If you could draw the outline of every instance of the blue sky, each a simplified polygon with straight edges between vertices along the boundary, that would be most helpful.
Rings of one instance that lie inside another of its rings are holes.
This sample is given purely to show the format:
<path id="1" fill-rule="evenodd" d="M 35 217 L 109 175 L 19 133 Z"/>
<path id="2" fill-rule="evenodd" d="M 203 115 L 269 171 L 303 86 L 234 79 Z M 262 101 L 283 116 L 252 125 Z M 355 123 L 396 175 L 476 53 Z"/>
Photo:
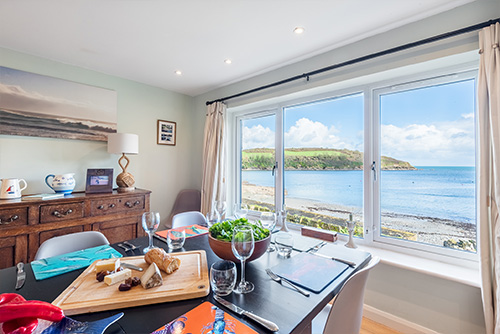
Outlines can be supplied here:
<path id="1" fill-rule="evenodd" d="M 475 85 L 473 79 L 447 84 L 386 94 L 381 96 L 381 150 L 384 155 L 407 161 L 416 166 L 474 166 L 474 125 Z M 355 149 L 363 151 L 363 94 L 355 94 L 334 99 L 291 107 L 285 109 L 285 147 L 322 147 Z M 243 148 L 274 146 L 275 123 L 273 115 L 261 118 L 243 121 Z"/>

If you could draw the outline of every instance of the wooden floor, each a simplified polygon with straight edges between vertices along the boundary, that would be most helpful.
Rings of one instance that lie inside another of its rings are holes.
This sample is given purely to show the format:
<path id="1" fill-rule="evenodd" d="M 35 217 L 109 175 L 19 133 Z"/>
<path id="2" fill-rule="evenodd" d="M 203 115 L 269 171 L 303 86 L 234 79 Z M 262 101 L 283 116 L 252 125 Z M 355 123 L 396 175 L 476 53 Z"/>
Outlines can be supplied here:
<path id="1" fill-rule="evenodd" d="M 402 334 L 401 332 L 397 331 L 386 326 L 373 321 L 367 318 L 363 317 L 362 326 L 360 332 L 360 334 Z"/>

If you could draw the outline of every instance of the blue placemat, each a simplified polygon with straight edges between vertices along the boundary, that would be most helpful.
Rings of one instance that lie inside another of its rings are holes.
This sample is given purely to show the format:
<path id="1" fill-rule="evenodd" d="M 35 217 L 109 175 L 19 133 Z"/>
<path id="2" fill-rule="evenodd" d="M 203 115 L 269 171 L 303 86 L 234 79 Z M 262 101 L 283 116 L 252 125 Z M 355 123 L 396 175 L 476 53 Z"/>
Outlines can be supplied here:
<path id="1" fill-rule="evenodd" d="M 122 257 L 121 254 L 109 245 L 104 245 L 64 254 L 31 262 L 31 266 L 36 280 L 41 280 L 66 273 L 72 271 L 83 268 L 88 266 L 97 260 Z"/>
<path id="2" fill-rule="evenodd" d="M 346 264 L 307 253 L 300 253 L 270 269 L 279 276 L 284 278 L 304 288 L 316 293 L 320 292 L 329 284 L 345 271 L 349 267 Z"/>

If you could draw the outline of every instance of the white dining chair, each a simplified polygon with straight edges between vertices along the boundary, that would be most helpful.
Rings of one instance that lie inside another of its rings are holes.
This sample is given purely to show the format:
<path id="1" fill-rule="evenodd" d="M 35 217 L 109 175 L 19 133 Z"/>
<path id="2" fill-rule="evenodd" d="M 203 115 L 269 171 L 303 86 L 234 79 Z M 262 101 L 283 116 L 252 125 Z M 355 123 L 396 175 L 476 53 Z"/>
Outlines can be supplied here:
<path id="1" fill-rule="evenodd" d="M 176 228 L 196 224 L 203 226 L 207 226 L 207 223 L 206 218 L 201 212 L 197 211 L 187 211 L 189 212 L 185 212 L 174 215 L 172 219 L 172 228 Z"/>
<path id="2" fill-rule="evenodd" d="M 332 306 L 328 305 L 313 321 L 312 325 L 313 331 L 320 332 L 322 327 L 324 334 L 357 334 L 360 332 L 363 313 L 364 294 L 368 276 L 370 270 L 380 262 L 380 257 L 372 257 L 369 263 L 363 268 L 348 279 L 344 284 L 338 294 L 334 298 Z M 320 314 L 328 311 L 325 323 Z"/>
<path id="3" fill-rule="evenodd" d="M 105 236 L 100 232 L 96 231 L 85 231 L 54 237 L 47 240 L 41 244 L 35 256 L 35 260 L 51 257 L 84 249 L 109 244 L 109 242 Z"/>

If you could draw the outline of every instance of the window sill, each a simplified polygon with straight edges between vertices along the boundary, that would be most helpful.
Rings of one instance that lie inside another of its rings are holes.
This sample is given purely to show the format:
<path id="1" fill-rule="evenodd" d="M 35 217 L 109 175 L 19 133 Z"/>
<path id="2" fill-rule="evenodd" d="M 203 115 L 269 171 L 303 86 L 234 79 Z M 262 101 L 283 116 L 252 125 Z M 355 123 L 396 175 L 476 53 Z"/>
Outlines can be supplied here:
<path id="1" fill-rule="evenodd" d="M 479 264 L 473 268 L 466 267 L 435 260 L 423 258 L 420 256 L 411 255 L 387 249 L 376 247 L 363 245 L 358 247 L 358 249 L 369 252 L 373 255 L 381 257 L 381 262 L 392 266 L 425 274 L 460 283 L 471 286 L 480 288 L 481 284 L 479 266 Z"/>

